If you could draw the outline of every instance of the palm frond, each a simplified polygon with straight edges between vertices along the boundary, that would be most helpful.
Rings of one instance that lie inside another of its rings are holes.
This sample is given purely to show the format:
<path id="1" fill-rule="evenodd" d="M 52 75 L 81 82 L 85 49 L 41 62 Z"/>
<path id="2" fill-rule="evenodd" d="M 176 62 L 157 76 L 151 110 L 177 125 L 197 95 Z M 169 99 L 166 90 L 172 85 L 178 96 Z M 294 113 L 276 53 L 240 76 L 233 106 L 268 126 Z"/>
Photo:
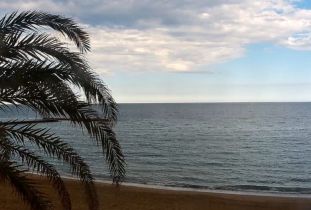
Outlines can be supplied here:
<path id="1" fill-rule="evenodd" d="M 6 104 L 14 104 L 16 109 L 25 104 L 43 117 L 60 117 L 68 120 L 73 125 L 87 130 L 88 134 L 100 145 L 106 158 L 113 181 L 118 183 L 125 176 L 125 161 L 120 145 L 112 128 L 117 121 L 118 107 L 111 95 L 109 90 L 99 77 L 92 70 L 85 58 L 83 53 L 90 50 L 89 35 L 72 20 L 61 16 L 35 11 L 15 12 L 0 19 L 0 110 L 11 107 Z M 14 162 L 10 162 L 11 155 L 15 155 L 21 158 L 23 163 L 41 172 L 49 177 L 51 182 L 55 184 L 59 194 L 62 198 L 64 207 L 67 208 L 65 202 L 67 198 L 58 173 L 50 164 L 23 146 L 26 141 L 33 143 L 43 150 L 46 156 L 55 157 L 68 163 L 72 173 L 81 179 L 85 186 L 86 194 L 88 196 L 89 208 L 93 210 L 98 210 L 98 202 L 92 176 L 88 166 L 78 154 L 67 144 L 46 129 L 37 128 L 32 122 L 0 122 L 0 134 L 4 132 L 5 137 L 1 144 L 4 149 L 0 154 L 2 158 L 3 167 L 9 167 L 13 175 L 18 176 L 23 173 Z M 40 31 L 47 27 L 61 33 L 76 45 L 80 52 L 72 52 L 66 45 L 58 39 Z M 73 87 L 78 87 L 86 98 L 85 102 L 78 100 L 78 95 L 74 93 Z M 100 104 L 101 111 L 89 105 L 93 103 Z M 26 177 L 22 177 L 21 182 L 29 183 Z M 15 188 L 24 196 L 23 188 Z M 33 196 L 23 197 L 31 202 Z M 103 118 L 107 121 L 93 119 Z M 33 194 L 39 196 L 34 189 Z M 33 209 L 38 208 L 34 205 Z"/>
<path id="2" fill-rule="evenodd" d="M 20 93 L 19 97 L 6 99 L 4 95 L 0 93 L 0 99 L 14 104 L 15 102 L 26 105 L 40 111 L 44 115 L 51 113 L 55 116 L 68 118 L 73 124 L 87 129 L 88 133 L 99 143 L 103 146 L 103 150 L 105 153 L 106 159 L 108 163 L 111 174 L 115 181 L 119 181 L 123 179 L 125 174 L 125 164 L 124 159 L 120 145 L 116 138 L 115 133 L 113 132 L 110 124 L 102 121 L 92 121 L 92 120 L 100 117 L 96 110 L 91 109 L 89 105 L 83 102 L 77 101 L 70 88 L 66 88 L 62 84 L 53 84 L 48 87 L 54 90 L 48 92 L 54 94 L 46 94 L 46 91 L 40 92 L 40 95 L 34 96 L 32 95 L 37 93 L 35 86 L 29 89 L 31 90 L 24 93 Z M 14 94 L 8 93 L 9 96 L 15 96 Z"/>
<path id="3" fill-rule="evenodd" d="M 14 144 L 11 142 L 6 138 L 0 138 L 0 149 L 4 150 L 6 152 L 10 152 L 11 154 L 10 156 L 16 157 L 21 159 L 22 163 L 24 163 L 33 170 L 44 175 L 46 175 L 51 183 L 52 187 L 54 187 L 58 193 L 62 203 L 64 210 L 71 210 L 71 202 L 69 194 L 65 185 L 57 170 L 55 169 L 53 165 L 50 164 L 39 156 L 29 150 L 23 146 L 19 146 Z"/>
<path id="4" fill-rule="evenodd" d="M 66 59 L 71 59 L 72 63 L 47 63 L 46 61 L 36 62 L 31 61 L 14 63 L 6 63 L 0 66 L 0 88 L 17 88 L 21 86 L 29 85 L 29 82 L 36 83 L 36 86 L 42 82 L 47 83 L 62 83 L 65 81 L 82 88 L 89 103 L 94 103 L 99 102 L 103 108 L 102 110 L 105 118 L 109 119 L 113 125 L 117 121 L 118 107 L 111 95 L 110 92 L 103 83 L 92 72 L 88 70 L 87 64 L 81 59 L 72 54 Z M 67 56 L 64 53 L 63 56 Z"/>
<path id="5" fill-rule="evenodd" d="M 23 32 L 27 30 L 36 31 L 39 29 L 38 27 L 46 26 L 52 28 L 52 29 L 60 32 L 74 42 L 79 49 L 83 52 L 90 50 L 90 46 L 89 35 L 76 24 L 72 19 L 63 17 L 59 15 L 47 14 L 49 13 L 34 11 L 27 11 L 22 13 L 14 12 L 9 15 L 4 16 L 0 21 L 0 33 L 4 34 L 13 33 L 18 31 Z"/>
<path id="6" fill-rule="evenodd" d="M 0 156 L 0 180 L 3 181 L 8 182 L 15 190 L 24 201 L 34 210 L 47 210 L 51 208 L 52 204 L 46 199 L 46 195 L 37 190 L 37 189 L 39 185 L 28 178 L 27 178 L 25 174 L 25 170 L 20 170 L 18 165 L 14 162 L 13 161 L 9 161 Z"/>
<path id="7" fill-rule="evenodd" d="M 69 164 L 70 169 L 72 174 L 76 176 L 83 182 L 85 191 L 88 198 L 89 206 L 91 210 L 95 210 L 98 206 L 98 202 L 96 190 L 93 182 L 94 180 L 88 165 L 84 161 L 82 157 L 68 144 L 63 142 L 59 137 L 49 132 L 49 129 L 41 128 L 35 128 L 36 124 L 27 124 L 23 126 L 14 125 L 8 125 L 0 124 L 0 129 L 1 129 L 13 140 L 18 141 L 15 143 L 20 143 L 24 145 L 27 140 L 36 145 L 45 152 L 48 156 L 56 158 Z"/>

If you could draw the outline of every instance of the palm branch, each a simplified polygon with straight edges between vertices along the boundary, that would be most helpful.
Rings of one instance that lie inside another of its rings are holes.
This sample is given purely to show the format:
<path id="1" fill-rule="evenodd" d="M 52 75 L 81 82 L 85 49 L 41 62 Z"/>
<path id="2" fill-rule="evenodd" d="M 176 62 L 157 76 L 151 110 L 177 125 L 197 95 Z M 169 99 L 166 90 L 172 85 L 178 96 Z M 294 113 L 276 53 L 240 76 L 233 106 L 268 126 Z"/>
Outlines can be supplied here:
<path id="1" fill-rule="evenodd" d="M 85 129 L 92 138 L 101 146 L 114 182 L 120 182 L 125 176 L 125 166 L 124 157 L 119 143 L 112 129 L 117 120 L 118 108 L 107 87 L 92 70 L 84 56 L 90 49 L 89 35 L 72 20 L 61 16 L 35 11 L 20 12 L 15 12 L 0 19 L 0 111 L 13 106 L 18 109 L 20 105 L 27 106 L 44 117 L 55 117 L 68 120 L 73 125 Z M 46 176 L 57 192 L 60 198 L 64 209 L 71 209 L 70 197 L 58 171 L 42 157 L 24 145 L 28 141 L 43 150 L 45 155 L 67 162 L 73 175 L 77 176 L 84 184 L 89 205 L 89 209 L 98 209 L 98 202 L 95 188 L 93 183 L 94 179 L 88 166 L 74 149 L 49 130 L 45 128 L 38 128 L 37 124 L 27 121 L 12 120 L 5 122 L 0 122 L 0 175 L 1 180 L 9 182 L 12 186 L 33 209 L 50 209 L 51 204 L 46 196 L 38 191 L 35 184 L 24 175 L 24 170 L 14 160 L 18 157 L 22 164 L 33 170 Z M 78 51 L 71 51 L 64 42 L 44 31 L 48 27 L 59 32 L 75 44 Z M 72 91 L 75 87 L 79 88 L 86 99 L 85 101 L 79 100 L 79 96 Z M 98 104 L 103 108 L 99 111 L 89 105 L 94 103 Z M 103 117 L 105 120 L 95 120 Z"/>

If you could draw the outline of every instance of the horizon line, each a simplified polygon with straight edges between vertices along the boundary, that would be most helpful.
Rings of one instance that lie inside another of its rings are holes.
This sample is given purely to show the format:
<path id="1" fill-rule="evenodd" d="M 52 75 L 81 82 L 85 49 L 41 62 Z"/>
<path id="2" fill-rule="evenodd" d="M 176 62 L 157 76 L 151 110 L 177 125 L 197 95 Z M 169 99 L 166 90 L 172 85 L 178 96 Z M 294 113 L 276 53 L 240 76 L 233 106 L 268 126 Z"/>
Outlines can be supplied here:
<path id="1" fill-rule="evenodd" d="M 207 104 L 224 103 L 311 103 L 311 101 L 216 101 L 214 102 L 117 102 L 117 104 Z"/>

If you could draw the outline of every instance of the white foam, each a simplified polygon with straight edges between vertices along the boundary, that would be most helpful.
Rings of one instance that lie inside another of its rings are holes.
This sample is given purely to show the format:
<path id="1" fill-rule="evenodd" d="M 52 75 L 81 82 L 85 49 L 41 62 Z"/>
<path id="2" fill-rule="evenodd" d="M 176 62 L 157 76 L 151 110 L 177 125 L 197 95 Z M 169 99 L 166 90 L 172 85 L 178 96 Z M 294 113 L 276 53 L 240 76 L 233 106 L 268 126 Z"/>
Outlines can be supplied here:
<path id="1" fill-rule="evenodd" d="M 236 191 L 222 190 L 201 189 L 192 188 L 188 188 L 176 187 L 166 186 L 147 184 L 143 184 L 126 182 L 122 182 L 121 186 L 122 185 L 126 186 L 143 188 L 150 189 L 166 190 L 173 191 L 188 192 L 192 192 L 213 193 L 218 194 L 239 195 L 244 195 L 259 196 L 276 197 L 280 197 L 289 198 L 287 197 L 296 198 L 311 198 L 311 195 L 303 194 L 293 194 L 285 193 L 279 194 L 281 193 L 251 192 Z M 112 184 L 112 181 L 104 180 L 100 180 L 96 179 L 95 182 L 99 183 L 108 184 Z M 64 178 L 74 180 L 78 180 L 77 178 L 68 176 L 61 176 Z"/>

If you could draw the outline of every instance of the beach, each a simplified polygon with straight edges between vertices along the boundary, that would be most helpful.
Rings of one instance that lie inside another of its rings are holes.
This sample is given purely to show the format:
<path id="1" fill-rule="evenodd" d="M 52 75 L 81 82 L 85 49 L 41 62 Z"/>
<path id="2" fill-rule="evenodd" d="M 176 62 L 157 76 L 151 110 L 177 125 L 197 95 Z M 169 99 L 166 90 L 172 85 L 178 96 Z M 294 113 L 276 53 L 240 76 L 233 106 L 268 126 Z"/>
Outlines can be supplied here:
<path id="1" fill-rule="evenodd" d="M 243 193 L 203 192 L 184 190 L 179 190 L 159 189 L 137 186 L 130 186 L 123 184 L 118 187 L 111 184 L 96 182 L 97 189 L 100 202 L 100 209 L 119 210 L 204 210 L 208 209 L 215 210 L 309 210 L 311 206 L 311 196 L 295 196 L 254 194 L 250 195 Z M 0 210 L 15 210 L 28 209 L 7 184 L 1 182 L 0 187 Z M 69 179 L 64 179 L 70 193 L 72 201 L 73 210 L 83 210 L 87 208 L 83 190 L 81 186 L 77 180 Z M 32 176 L 33 179 L 42 184 L 42 189 L 45 193 L 50 194 L 56 209 L 61 209 L 58 199 L 51 187 L 47 185 L 47 180 L 39 176 Z"/>

